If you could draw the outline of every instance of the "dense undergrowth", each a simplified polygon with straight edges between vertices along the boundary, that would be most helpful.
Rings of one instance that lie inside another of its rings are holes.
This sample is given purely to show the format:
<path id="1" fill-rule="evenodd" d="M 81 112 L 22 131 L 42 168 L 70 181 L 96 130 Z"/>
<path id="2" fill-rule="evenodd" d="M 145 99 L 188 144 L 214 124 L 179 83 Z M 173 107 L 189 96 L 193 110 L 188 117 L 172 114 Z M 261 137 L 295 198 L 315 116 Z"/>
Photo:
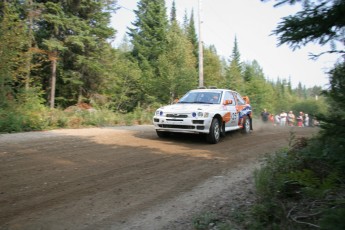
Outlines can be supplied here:
<path id="1" fill-rule="evenodd" d="M 302 138 L 295 141 L 293 145 L 274 154 L 267 157 L 266 164 L 261 170 L 256 172 L 255 176 L 257 196 L 257 202 L 252 208 L 250 213 L 252 217 L 251 226 L 257 229 L 345 229 L 345 160 L 344 155 L 334 155 L 330 150 L 334 148 L 333 144 L 337 144 L 338 153 L 344 152 L 344 145 L 339 142 L 330 144 L 327 139 L 321 135 L 309 140 Z"/>
<path id="2" fill-rule="evenodd" d="M 38 105 L 31 108 L 25 108 L 25 102 L 22 106 L 14 106 L 9 108 L 3 109 L 0 108 L 0 133 L 8 133 L 28 131 L 49 130 L 59 128 L 71 128 L 94 127 L 98 127 L 120 125 L 151 124 L 154 110 L 149 108 L 143 109 L 139 107 L 130 113 L 126 113 L 114 112 L 107 108 L 86 108 L 82 105 L 72 106 L 66 109 L 50 109 L 46 107 Z"/>
<path id="3" fill-rule="evenodd" d="M 214 211 L 203 213 L 194 218 L 194 228 L 199 230 L 210 229 L 228 230 L 239 229 L 253 229 L 262 230 L 270 229 L 275 230 L 289 229 L 297 230 L 314 229 L 337 230 L 345 229 L 345 170 L 344 143 L 335 141 L 332 143 L 321 134 L 310 139 L 302 138 L 296 139 L 293 132 L 290 139 L 291 146 L 282 149 L 275 153 L 266 155 L 264 161 L 264 165 L 254 173 L 255 189 L 254 198 L 255 202 L 243 201 L 243 204 L 234 204 L 236 209 L 229 207 L 228 214 L 220 213 Z M 332 145 L 337 145 L 337 152 L 330 151 L 336 147 Z"/>
<path id="4" fill-rule="evenodd" d="M 274 230 L 289 229 L 297 230 L 312 229 L 337 230 L 345 229 L 345 92 L 345 63 L 343 62 L 335 67 L 330 73 L 330 89 L 324 92 L 328 99 L 329 107 L 329 112 L 327 116 L 318 115 L 318 118 L 321 122 L 321 130 L 318 135 L 310 139 L 298 138 L 291 132 L 289 146 L 273 154 L 267 155 L 262 168 L 255 172 L 255 201 L 250 205 L 238 205 L 239 209 L 229 213 L 228 219 L 224 218 L 222 222 L 215 212 L 206 216 L 209 218 L 196 218 L 199 220 L 194 225 L 195 229 L 270 229 Z"/>

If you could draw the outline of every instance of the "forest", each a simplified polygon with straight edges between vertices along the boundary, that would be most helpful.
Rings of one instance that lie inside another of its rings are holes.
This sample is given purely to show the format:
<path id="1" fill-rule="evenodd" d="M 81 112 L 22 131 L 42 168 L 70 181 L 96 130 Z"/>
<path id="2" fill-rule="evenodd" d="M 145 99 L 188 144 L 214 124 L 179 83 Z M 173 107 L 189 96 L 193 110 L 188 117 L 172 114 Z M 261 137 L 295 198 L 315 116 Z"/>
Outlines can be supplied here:
<path id="1" fill-rule="evenodd" d="M 194 12 L 187 12 L 182 22 L 177 21 L 175 2 L 171 7 L 169 14 L 164 0 L 151 1 L 147 0 L 140 0 L 134 13 L 136 17 L 119 47 L 113 47 L 110 42 L 116 35 L 116 31 L 110 25 L 111 16 L 120 8 L 115 0 L 84 1 L 80 0 L 15 0 L 11 1 L 5 0 L 0 3 L 0 132 L 28 131 L 59 127 L 74 127 L 93 125 L 145 123 L 150 122 L 152 112 L 160 105 L 169 103 L 178 98 L 191 89 L 198 87 L 198 38 L 195 26 Z M 325 100 L 321 94 L 322 89 L 319 85 L 308 89 L 300 83 L 297 88 L 292 88 L 290 79 L 267 80 L 264 71 L 256 60 L 241 60 L 239 41 L 234 37 L 232 52 L 228 58 L 219 57 L 215 46 L 205 44 L 203 48 L 204 78 L 204 85 L 232 89 L 250 97 L 256 116 L 265 108 L 273 113 L 285 110 L 303 111 L 309 114 L 325 113 Z M 84 113 L 85 108 L 95 113 Z M 82 109 L 81 113 L 74 113 Z"/>

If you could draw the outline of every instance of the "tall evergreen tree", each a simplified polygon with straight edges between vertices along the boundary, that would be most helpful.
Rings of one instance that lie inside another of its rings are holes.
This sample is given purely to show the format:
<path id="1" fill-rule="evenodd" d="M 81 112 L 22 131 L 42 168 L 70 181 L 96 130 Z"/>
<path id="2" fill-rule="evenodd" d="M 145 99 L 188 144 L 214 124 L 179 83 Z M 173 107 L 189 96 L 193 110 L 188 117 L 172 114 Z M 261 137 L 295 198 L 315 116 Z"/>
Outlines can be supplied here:
<path id="1" fill-rule="evenodd" d="M 156 62 L 160 54 L 162 54 L 165 48 L 166 40 L 166 36 L 168 25 L 168 19 L 167 21 L 165 2 L 164 0 L 157 0 L 153 1 L 147 0 L 140 0 L 137 5 L 138 9 L 134 11 L 136 15 L 136 19 L 134 23 L 131 24 L 135 27 L 129 29 L 129 35 L 132 39 L 133 47 L 132 55 L 140 62 L 138 63 L 142 66 L 146 60 L 152 66 L 156 66 Z"/>
<path id="2" fill-rule="evenodd" d="M 304 0 L 303 9 L 294 15 L 284 17 L 273 32 L 278 36 L 279 41 L 279 45 L 286 44 L 290 45 L 290 47 L 294 49 L 302 47 L 311 42 L 318 43 L 321 45 L 331 44 L 331 49 L 326 52 L 333 53 L 338 53 L 343 55 L 345 54 L 344 47 L 344 32 L 345 22 L 344 18 L 345 12 L 345 1 L 341 0 L 318 0 L 308 1 Z M 293 4 L 299 1 L 295 0 L 276 0 L 276 6 L 278 6 L 287 3 Z M 343 47 L 337 48 L 336 44 L 337 44 Z M 316 57 L 320 55 L 321 54 L 317 54 Z"/>
<path id="3" fill-rule="evenodd" d="M 142 100 L 149 103 L 154 102 L 158 97 L 157 92 L 159 92 L 159 86 L 162 82 L 160 78 L 164 76 L 159 75 L 158 66 L 158 59 L 164 52 L 166 48 L 167 38 L 168 22 L 166 13 L 165 0 L 140 0 L 137 5 L 138 9 L 134 11 L 136 15 L 136 21 L 131 24 L 135 27 L 129 29 L 129 36 L 131 37 L 133 46 L 132 55 L 137 60 L 142 71 L 142 75 L 141 82 L 143 99 Z"/>
<path id="4" fill-rule="evenodd" d="M 107 47 L 106 40 L 114 35 L 114 30 L 107 26 L 110 21 L 110 13 L 113 11 L 114 1 L 101 0 L 103 1 L 64 1 L 60 2 L 44 1 L 44 9 L 38 25 L 38 29 L 36 33 L 38 44 L 39 52 L 46 54 L 50 62 L 51 67 L 50 88 L 50 105 L 54 108 L 55 100 L 55 82 L 60 85 L 57 91 L 60 97 L 75 102 L 81 100 L 83 96 L 88 97 L 97 87 L 101 78 L 103 70 L 100 65 L 103 49 Z M 67 83 L 69 87 L 62 87 Z M 48 80 L 43 80 L 44 84 Z M 70 94 L 68 92 L 70 87 Z"/>
<path id="5" fill-rule="evenodd" d="M 25 69 L 21 68 L 25 65 L 25 45 L 26 38 L 25 23 L 20 20 L 20 15 L 14 5 L 4 2 L 2 6 L 2 12 L 0 24 L 0 107 L 8 105 L 8 101 L 15 99 L 15 94 L 19 92 L 25 82 Z"/>
<path id="6" fill-rule="evenodd" d="M 159 61 L 159 71 L 162 78 L 160 85 L 160 89 L 159 102 L 163 102 L 167 103 L 169 101 L 171 102 L 175 99 L 183 95 L 187 91 L 195 87 L 197 79 L 197 73 L 195 67 L 196 59 L 193 53 L 193 46 L 180 27 L 176 19 L 172 20 L 167 35 L 167 45 L 164 54 L 160 56 Z M 170 92 L 170 95 L 166 93 L 166 92 Z"/>
<path id="7" fill-rule="evenodd" d="M 229 88 L 240 92 L 244 90 L 244 79 L 242 73 L 242 66 L 240 58 L 240 53 L 238 47 L 237 38 L 235 37 L 234 45 L 230 59 L 230 63 L 226 74 L 226 83 Z"/>
<path id="8" fill-rule="evenodd" d="M 209 46 L 211 47 L 206 47 L 204 50 L 204 81 L 206 86 L 215 86 L 219 88 L 224 88 L 225 82 L 225 77 L 222 71 L 222 63 L 220 59 L 214 46 Z"/>
<path id="9" fill-rule="evenodd" d="M 171 23 L 175 21 L 177 21 L 176 12 L 176 7 L 175 0 L 174 0 L 172 4 L 172 6 L 170 16 L 170 21 Z"/>
<path id="10" fill-rule="evenodd" d="M 252 108 L 256 108 L 256 112 L 259 112 L 266 108 L 269 112 L 273 113 L 275 109 L 274 106 L 276 98 L 274 95 L 274 90 L 271 84 L 266 81 L 263 71 L 258 62 L 254 60 L 250 64 L 249 62 L 244 64 L 244 75 L 246 80 L 245 83 L 245 91 L 241 93 L 250 97 Z"/>
<path id="11" fill-rule="evenodd" d="M 187 37 L 192 44 L 193 46 L 193 53 L 196 58 L 198 58 L 199 50 L 198 38 L 196 32 L 194 16 L 194 12 L 192 9 L 191 15 L 189 19 L 189 23 L 188 21 L 187 26 L 185 29 Z"/>

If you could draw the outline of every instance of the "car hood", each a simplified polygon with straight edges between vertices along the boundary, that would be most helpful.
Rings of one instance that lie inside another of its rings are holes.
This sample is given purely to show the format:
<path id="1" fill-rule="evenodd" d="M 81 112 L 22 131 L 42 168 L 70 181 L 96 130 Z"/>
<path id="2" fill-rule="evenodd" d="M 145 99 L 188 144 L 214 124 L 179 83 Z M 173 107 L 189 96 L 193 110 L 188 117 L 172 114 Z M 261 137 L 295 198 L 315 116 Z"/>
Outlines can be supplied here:
<path id="1" fill-rule="evenodd" d="M 166 112 L 181 112 L 185 113 L 201 111 L 207 111 L 207 112 L 215 110 L 219 110 L 221 107 L 221 105 L 217 104 L 176 104 L 172 105 L 169 105 L 161 107 L 160 110 L 162 110 Z"/>

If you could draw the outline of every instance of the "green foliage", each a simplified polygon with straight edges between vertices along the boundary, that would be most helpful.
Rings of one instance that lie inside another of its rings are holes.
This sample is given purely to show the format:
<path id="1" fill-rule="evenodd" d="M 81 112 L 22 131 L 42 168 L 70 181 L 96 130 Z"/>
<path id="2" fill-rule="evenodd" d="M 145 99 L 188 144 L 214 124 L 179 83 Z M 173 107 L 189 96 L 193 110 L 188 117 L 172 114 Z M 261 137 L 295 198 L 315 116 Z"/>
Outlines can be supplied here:
<path id="1" fill-rule="evenodd" d="M 218 56 L 215 48 L 211 46 L 204 49 L 204 85 L 209 86 L 215 86 L 219 88 L 225 88 L 225 79 L 224 75 L 222 71 L 222 65 L 221 61 Z"/>
<path id="2" fill-rule="evenodd" d="M 291 110 L 297 113 L 297 112 L 302 111 L 307 114 L 309 114 L 312 118 L 312 116 L 321 115 L 321 114 L 325 115 L 329 114 L 327 112 L 328 106 L 324 98 L 319 98 L 319 100 L 311 99 L 300 101 L 292 105 Z"/>
<path id="3" fill-rule="evenodd" d="M 345 222 L 344 218 L 345 214 L 345 207 L 338 207 L 328 211 L 320 221 L 320 225 L 321 229 L 326 230 L 340 230 L 345 229 Z"/>
<path id="4" fill-rule="evenodd" d="M 138 65 L 135 61 L 131 61 L 126 55 L 120 52 L 112 51 L 109 55 L 112 61 L 109 65 L 109 72 L 106 76 L 102 85 L 102 89 L 101 93 L 106 97 L 105 102 L 100 103 L 106 105 L 113 110 L 123 113 L 128 112 L 132 112 L 139 104 L 143 100 L 143 96 L 142 89 L 140 83 L 141 70 L 140 70 Z"/>
<path id="5" fill-rule="evenodd" d="M 243 86 L 244 86 L 244 79 L 242 71 L 242 64 L 240 59 L 240 55 L 237 40 L 236 36 L 235 38 L 234 45 L 231 56 L 230 60 L 230 64 L 226 71 L 226 87 L 239 92 L 243 92 L 245 90 Z"/>
<path id="6" fill-rule="evenodd" d="M 190 17 L 188 22 L 185 22 L 185 25 L 184 30 L 188 40 L 190 41 L 193 46 L 193 53 L 196 59 L 197 57 L 198 59 L 199 51 L 199 44 L 196 32 L 195 26 L 194 15 L 194 11 L 192 10 Z"/>
<path id="7" fill-rule="evenodd" d="M 217 216 L 214 213 L 206 212 L 194 218 L 193 221 L 193 225 L 196 230 L 204 230 L 209 229 L 209 227 L 213 224 L 215 224 L 217 220 Z"/>
<path id="8" fill-rule="evenodd" d="M 303 9 L 294 15 L 285 17 L 279 24 L 274 33 L 279 36 L 279 45 L 284 44 L 289 44 L 294 49 L 299 48 L 311 42 L 317 42 L 321 45 L 324 45 L 330 42 L 335 42 L 339 41 L 339 44 L 344 45 L 343 40 L 343 27 L 345 26 L 344 15 L 345 2 L 337 0 L 322 0 L 318 1 L 309 1 L 305 4 L 303 4 Z M 335 50 L 334 48 L 328 52 L 344 53 L 343 49 Z M 279 4 L 289 2 L 294 2 L 296 1 L 276 0 Z"/>
<path id="9" fill-rule="evenodd" d="M 42 130 L 48 128 L 47 113 L 47 109 L 43 104 L 44 102 L 41 96 L 42 92 L 34 88 L 30 89 L 31 90 L 21 92 L 17 94 L 17 98 L 12 100 L 13 101 L 8 102 L 8 107 L 0 110 L 0 128 L 1 132 L 18 132 L 25 131 Z"/>
<path id="10" fill-rule="evenodd" d="M 258 115 L 265 108 L 272 113 L 276 110 L 275 106 L 276 100 L 275 93 L 272 85 L 267 82 L 264 77 L 262 70 L 256 61 L 251 62 L 253 63 L 246 63 L 244 66 L 245 71 L 244 71 L 246 82 L 245 86 L 245 90 L 242 94 L 249 96 L 251 105 L 254 109 L 254 112 Z"/>
<path id="11" fill-rule="evenodd" d="M 320 140 L 322 136 L 313 139 L 307 142 L 303 139 L 296 140 L 293 146 L 288 149 L 283 150 L 267 157 L 265 166 L 255 173 L 255 180 L 257 193 L 259 197 L 258 203 L 254 205 L 252 210 L 253 218 L 257 223 L 252 224 L 261 225 L 267 228 L 273 228 L 280 229 L 288 226 L 295 229 L 301 229 L 309 225 L 317 226 L 319 221 L 323 218 L 328 218 L 322 213 L 326 213 L 335 206 L 345 204 L 341 198 L 343 191 L 343 182 L 345 179 L 341 166 L 334 165 L 332 159 L 322 155 L 324 146 L 320 146 Z M 301 222 L 296 221 L 302 214 L 305 219 L 302 224 L 308 224 L 300 226 Z M 313 213 L 319 213 L 315 216 Z"/>
<path id="12" fill-rule="evenodd" d="M 163 0 L 152 1 L 146 0 L 142 0 L 138 2 L 138 8 L 135 12 L 137 18 L 133 24 L 134 28 L 131 28 L 129 34 L 132 39 L 133 49 L 131 53 L 134 58 L 137 62 L 142 72 L 140 80 L 141 92 L 142 95 L 141 102 L 147 104 L 152 103 L 156 101 L 167 102 L 169 95 L 169 88 L 171 82 L 166 82 L 168 76 L 164 76 L 165 72 L 160 70 L 162 62 L 167 62 L 166 58 L 161 57 L 166 55 L 171 46 L 167 46 L 168 22 L 166 12 L 165 1 Z"/>
<path id="13" fill-rule="evenodd" d="M 136 20 L 133 24 L 134 28 L 131 28 L 129 34 L 132 38 L 133 48 L 132 54 L 139 62 L 139 63 L 147 61 L 153 66 L 156 67 L 156 62 L 158 58 L 162 53 L 165 49 L 166 39 L 166 34 L 168 26 L 168 22 L 166 13 L 165 2 L 162 0 L 152 1 L 146 0 L 142 0 L 138 2 L 138 8 L 135 12 L 136 16 Z"/>
<path id="14" fill-rule="evenodd" d="M 19 20 L 20 15 L 12 5 L 4 3 L 2 11 L 2 17 L 0 23 L 0 107 L 8 106 L 9 101 L 14 97 L 14 93 L 22 87 L 25 80 L 24 77 L 26 75 L 25 71 L 22 67 L 25 61 L 25 52 L 22 50 L 25 49 L 26 42 L 25 29 L 25 23 Z"/>
<path id="15" fill-rule="evenodd" d="M 197 73 L 195 69 L 195 65 L 196 61 L 192 53 L 193 49 L 192 45 L 184 35 L 181 29 L 178 25 L 177 22 L 173 22 L 168 31 L 167 36 L 167 47 L 166 52 L 160 56 L 158 61 L 159 65 L 158 69 L 160 74 L 161 78 L 157 84 L 158 93 L 156 91 L 157 101 L 164 103 L 171 102 L 175 99 L 185 94 L 189 90 L 195 87 Z"/>

